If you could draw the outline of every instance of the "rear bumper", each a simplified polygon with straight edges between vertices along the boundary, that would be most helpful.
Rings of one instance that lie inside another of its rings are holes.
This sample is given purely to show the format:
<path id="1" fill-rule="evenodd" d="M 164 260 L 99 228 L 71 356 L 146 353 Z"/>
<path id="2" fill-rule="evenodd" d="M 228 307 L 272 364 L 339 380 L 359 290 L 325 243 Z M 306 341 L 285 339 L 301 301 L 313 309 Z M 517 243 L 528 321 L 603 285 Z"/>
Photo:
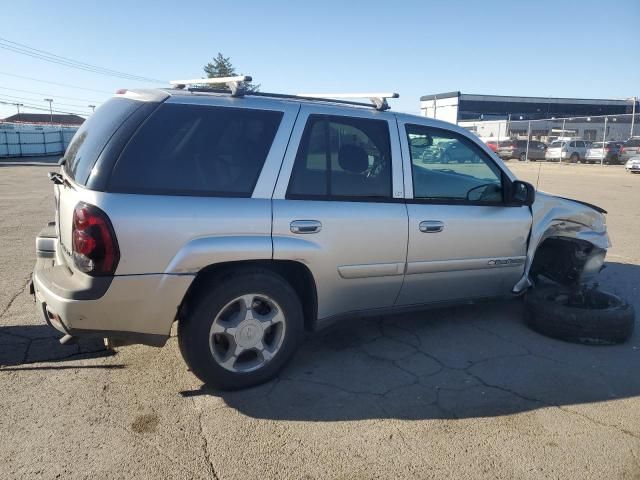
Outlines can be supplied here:
<path id="1" fill-rule="evenodd" d="M 193 275 L 174 275 L 158 274 L 105 277 L 91 277 L 78 272 L 73 272 L 65 265 L 57 262 L 56 239 L 48 244 L 40 240 L 47 248 L 54 246 L 54 250 L 39 250 L 32 278 L 32 291 L 35 298 L 37 311 L 44 321 L 63 333 L 80 337 L 110 337 L 129 343 L 139 343 L 155 346 L 163 346 L 167 340 L 180 303 L 193 279 Z"/>

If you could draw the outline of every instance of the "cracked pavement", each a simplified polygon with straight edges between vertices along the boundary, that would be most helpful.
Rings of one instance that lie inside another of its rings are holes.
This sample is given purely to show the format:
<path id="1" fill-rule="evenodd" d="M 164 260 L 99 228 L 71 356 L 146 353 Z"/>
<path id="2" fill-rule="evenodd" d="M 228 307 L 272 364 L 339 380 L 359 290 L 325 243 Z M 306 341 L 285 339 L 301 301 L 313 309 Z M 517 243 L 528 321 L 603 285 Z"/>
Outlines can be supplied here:
<path id="1" fill-rule="evenodd" d="M 34 262 L 34 236 L 52 216 L 52 191 L 45 174 L 53 167 L 0 167 L 0 393 L 0 478 L 251 478 L 510 478 L 640 478 L 640 328 L 628 343 L 611 347 L 580 346 L 546 338 L 526 328 L 521 300 L 463 306 L 392 317 L 354 320 L 306 339 L 295 358 L 275 381 L 245 391 L 222 393 L 203 387 L 182 362 L 174 335 L 164 349 L 140 346 L 121 347 L 112 355 L 97 340 L 83 340 L 69 347 L 58 344 L 59 333 L 42 323 L 25 288 Z M 640 175 L 629 176 L 619 167 L 511 163 L 510 167 L 524 180 L 535 181 L 540 166 L 540 189 L 594 203 L 610 211 L 607 219 L 613 244 L 600 279 L 602 287 L 626 297 L 640 311 L 640 254 L 638 250 L 640 203 Z"/>

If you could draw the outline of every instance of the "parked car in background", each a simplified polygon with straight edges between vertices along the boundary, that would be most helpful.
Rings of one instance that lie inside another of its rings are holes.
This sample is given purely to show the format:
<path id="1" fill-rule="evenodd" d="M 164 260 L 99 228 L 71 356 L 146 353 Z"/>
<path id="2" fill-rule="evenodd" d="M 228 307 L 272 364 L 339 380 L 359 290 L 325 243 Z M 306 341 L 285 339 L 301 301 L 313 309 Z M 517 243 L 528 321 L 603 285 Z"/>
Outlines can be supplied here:
<path id="1" fill-rule="evenodd" d="M 498 146 L 497 142 L 492 140 L 493 141 L 487 141 L 485 142 L 489 149 L 493 151 L 493 152 L 497 152 Z"/>
<path id="2" fill-rule="evenodd" d="M 619 153 L 622 144 L 619 142 L 594 142 L 589 147 L 585 159 L 586 163 L 603 163 L 608 164 L 615 163 L 619 163 Z"/>
<path id="3" fill-rule="evenodd" d="M 632 156 L 640 155 L 640 137 L 636 136 L 628 139 L 622 146 L 619 153 L 620 158 L 621 162 L 625 162 L 629 160 Z"/>
<path id="4" fill-rule="evenodd" d="M 524 162 L 527 158 L 527 140 L 512 140 L 503 143 L 501 142 L 497 152 L 500 157 L 505 160 L 516 158 Z M 543 142 L 531 140 L 528 147 L 528 158 L 533 161 L 538 160 L 544 160 L 547 147 Z"/>
<path id="5" fill-rule="evenodd" d="M 564 140 L 560 141 L 560 140 L 552 142 L 548 147 L 545 154 L 545 160 L 554 161 L 568 160 L 573 163 L 576 163 L 585 158 L 589 143 L 583 140 L 574 139 L 569 141 Z"/>
<path id="6" fill-rule="evenodd" d="M 632 157 L 625 163 L 625 168 L 627 172 L 632 173 L 640 173 L 640 155 L 636 155 Z"/>

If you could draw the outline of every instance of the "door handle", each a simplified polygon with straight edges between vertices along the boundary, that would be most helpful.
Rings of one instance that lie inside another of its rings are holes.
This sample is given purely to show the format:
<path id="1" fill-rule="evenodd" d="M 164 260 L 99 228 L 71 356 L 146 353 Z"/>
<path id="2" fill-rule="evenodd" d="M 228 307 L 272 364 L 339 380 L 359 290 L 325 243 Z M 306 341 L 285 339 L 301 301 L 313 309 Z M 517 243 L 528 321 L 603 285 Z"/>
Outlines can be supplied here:
<path id="1" fill-rule="evenodd" d="M 290 232 L 298 234 L 306 234 L 317 233 L 321 231 L 322 225 L 320 221 L 314 220 L 295 220 L 290 223 Z"/>
<path id="2" fill-rule="evenodd" d="M 419 223 L 419 228 L 422 233 L 436 233 L 441 232 L 444 228 L 444 223 L 440 221 L 429 220 L 427 221 L 423 221 Z"/>

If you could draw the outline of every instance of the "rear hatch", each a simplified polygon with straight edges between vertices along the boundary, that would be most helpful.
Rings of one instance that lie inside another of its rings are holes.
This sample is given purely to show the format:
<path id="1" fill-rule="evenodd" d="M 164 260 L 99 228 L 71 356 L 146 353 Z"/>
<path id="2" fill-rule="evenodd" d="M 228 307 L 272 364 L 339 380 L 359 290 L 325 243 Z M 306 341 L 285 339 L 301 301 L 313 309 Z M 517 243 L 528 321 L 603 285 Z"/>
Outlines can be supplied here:
<path id="1" fill-rule="evenodd" d="M 515 142 L 513 141 L 503 141 L 505 142 L 500 142 L 499 146 L 497 150 L 498 154 L 501 155 L 508 155 L 512 154 L 515 148 Z"/>
<path id="2" fill-rule="evenodd" d="M 562 148 L 565 144 L 567 142 L 561 141 L 553 141 L 549 146 L 546 152 L 546 157 L 549 158 L 560 158 L 562 150 Z"/>
<path id="3" fill-rule="evenodd" d="M 620 152 L 624 157 L 628 158 L 634 155 L 640 155 L 640 139 L 636 138 L 633 138 L 624 143 L 622 147 Z"/>
<path id="4" fill-rule="evenodd" d="M 593 142 L 589 147 L 586 154 L 586 158 L 591 159 L 600 159 L 605 157 L 608 152 L 609 144 L 603 144 L 603 142 Z"/>
<path id="5" fill-rule="evenodd" d="M 72 255 L 72 227 L 74 210 L 78 203 L 82 201 L 91 203 L 94 193 L 92 189 L 92 177 L 97 177 L 99 173 L 104 177 L 105 172 L 98 171 L 110 169 L 110 162 L 100 157 L 109 143 L 116 137 L 117 132 L 124 130 L 123 124 L 145 105 L 151 106 L 149 102 L 142 101 L 122 96 L 118 96 L 109 100 L 99 107 L 82 125 L 72 139 L 62 159 L 62 172 L 65 182 L 54 185 L 56 209 L 55 215 L 56 227 L 62 256 L 69 266 L 73 266 Z M 120 151 L 109 151 L 109 155 L 116 158 Z M 129 131 L 133 126 L 129 125 Z"/>

